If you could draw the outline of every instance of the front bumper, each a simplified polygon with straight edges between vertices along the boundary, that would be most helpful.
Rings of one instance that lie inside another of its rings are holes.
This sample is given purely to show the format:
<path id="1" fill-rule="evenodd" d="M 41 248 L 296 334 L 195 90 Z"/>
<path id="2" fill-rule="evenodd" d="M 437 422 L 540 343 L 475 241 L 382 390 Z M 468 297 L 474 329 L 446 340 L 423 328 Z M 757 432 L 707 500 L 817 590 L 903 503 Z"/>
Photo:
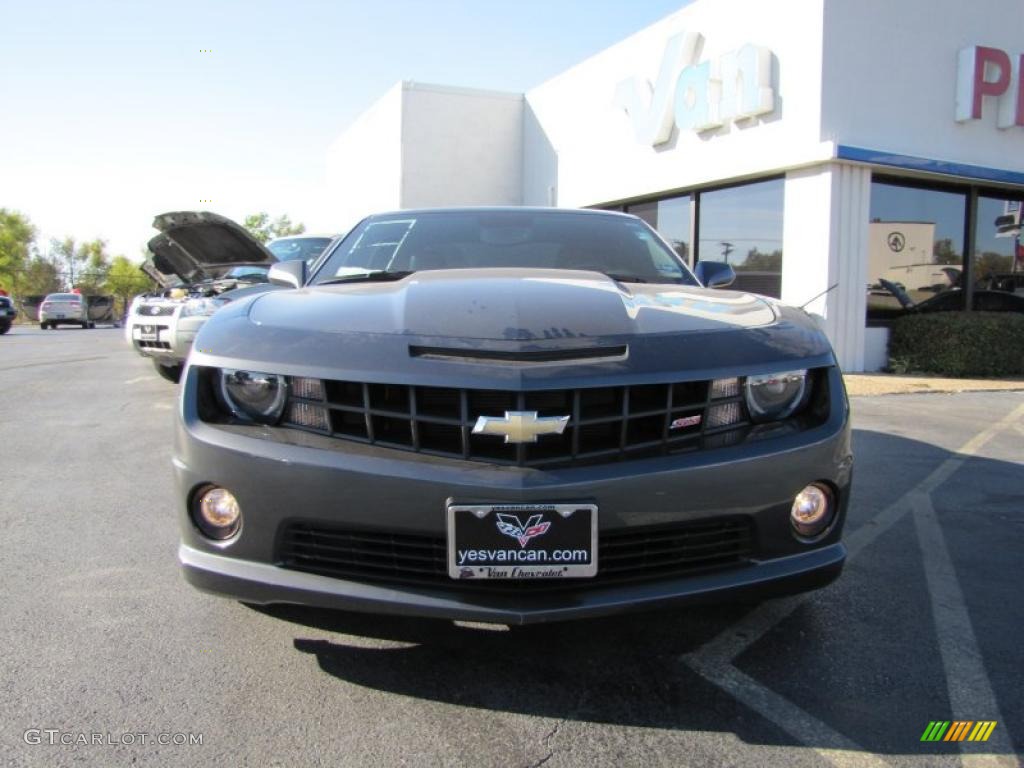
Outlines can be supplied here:
<path id="1" fill-rule="evenodd" d="M 836 393 L 827 422 L 810 430 L 763 441 L 681 455 L 551 471 L 492 466 L 405 453 L 324 438 L 319 448 L 285 430 L 214 426 L 200 421 L 195 411 L 196 370 L 190 369 L 184 381 L 176 440 L 175 462 L 182 536 L 179 557 L 186 579 L 199 589 L 253 603 L 292 603 L 361 611 L 518 624 L 578 618 L 713 600 L 767 597 L 823 586 L 839 575 L 846 555 L 840 538 L 848 502 L 852 468 L 848 414 L 838 369 L 830 372 L 830 389 Z M 281 531 L 291 522 L 303 520 L 442 538 L 446 532 L 445 510 L 449 503 L 555 503 L 563 500 L 597 504 L 601 533 L 659 525 L 686 524 L 728 516 L 750 518 L 755 538 L 754 555 L 727 567 L 623 584 L 581 584 L 558 591 L 505 593 L 458 590 L 434 583 L 414 586 L 347 580 L 291 570 L 280 565 Z M 188 518 L 187 501 L 198 487 L 208 483 L 224 486 L 237 496 L 244 516 L 240 534 L 226 546 L 204 538 Z M 788 511 L 796 492 L 812 481 L 825 481 L 835 489 L 839 500 L 836 524 L 821 541 L 803 545 L 791 535 Z"/>
<path id="2" fill-rule="evenodd" d="M 205 316 L 193 316 L 181 318 L 176 315 L 151 317 L 132 314 L 128 320 L 125 331 L 127 338 L 140 355 L 177 362 L 183 361 L 187 358 L 196 334 L 209 317 Z"/>
<path id="3" fill-rule="evenodd" d="M 47 323 L 53 325 L 81 325 L 90 322 L 83 316 L 75 316 L 65 313 L 58 316 L 53 314 L 39 312 L 39 319 L 40 323 Z"/>
<path id="4" fill-rule="evenodd" d="M 446 595 L 436 590 L 397 589 L 390 586 L 341 581 L 333 578 L 284 569 L 271 564 L 240 560 L 202 551 L 182 543 L 177 554 L 187 581 L 199 590 L 256 604 L 290 603 L 333 609 L 518 625 L 595 617 L 621 613 L 728 600 L 762 599 L 801 592 L 825 586 L 840 575 L 847 552 L 842 542 L 795 555 L 723 571 L 638 584 L 579 591 L 571 597 L 543 595 L 535 598 L 505 597 L 483 601 L 478 596 Z"/>

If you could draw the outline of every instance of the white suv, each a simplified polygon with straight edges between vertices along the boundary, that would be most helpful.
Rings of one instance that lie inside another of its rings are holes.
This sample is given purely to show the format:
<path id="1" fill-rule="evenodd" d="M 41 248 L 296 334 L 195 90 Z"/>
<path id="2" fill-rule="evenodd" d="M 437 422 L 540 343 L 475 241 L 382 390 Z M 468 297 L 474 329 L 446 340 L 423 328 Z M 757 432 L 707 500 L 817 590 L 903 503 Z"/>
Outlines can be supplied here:
<path id="1" fill-rule="evenodd" d="M 161 286 L 161 291 L 137 297 L 130 306 L 125 324 L 126 339 L 142 355 L 151 358 L 158 373 L 170 381 L 178 381 L 195 336 L 199 329 L 222 304 L 250 293 L 279 289 L 267 282 L 266 274 L 270 265 L 279 261 L 301 258 L 313 262 L 333 240 L 332 236 L 305 235 L 280 238 L 264 246 L 251 237 L 241 226 L 227 218 L 208 212 L 181 212 L 159 215 L 153 225 L 162 232 L 147 244 L 153 256 L 142 269 Z"/>

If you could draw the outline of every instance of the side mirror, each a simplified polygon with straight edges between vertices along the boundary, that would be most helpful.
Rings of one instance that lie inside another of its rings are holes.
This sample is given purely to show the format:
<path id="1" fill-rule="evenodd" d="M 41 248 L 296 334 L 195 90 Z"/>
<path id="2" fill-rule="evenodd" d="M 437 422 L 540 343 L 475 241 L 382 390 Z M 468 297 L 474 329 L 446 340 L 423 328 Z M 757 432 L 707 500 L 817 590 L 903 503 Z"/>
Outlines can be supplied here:
<path id="1" fill-rule="evenodd" d="M 268 273 L 268 282 L 288 287 L 300 288 L 305 284 L 307 273 L 307 265 L 303 259 L 295 259 L 274 264 L 270 266 Z"/>
<path id="2" fill-rule="evenodd" d="M 695 270 L 696 276 L 706 288 L 723 288 L 732 285 L 736 279 L 736 275 L 732 266 L 725 262 L 707 261 L 698 261 Z"/>

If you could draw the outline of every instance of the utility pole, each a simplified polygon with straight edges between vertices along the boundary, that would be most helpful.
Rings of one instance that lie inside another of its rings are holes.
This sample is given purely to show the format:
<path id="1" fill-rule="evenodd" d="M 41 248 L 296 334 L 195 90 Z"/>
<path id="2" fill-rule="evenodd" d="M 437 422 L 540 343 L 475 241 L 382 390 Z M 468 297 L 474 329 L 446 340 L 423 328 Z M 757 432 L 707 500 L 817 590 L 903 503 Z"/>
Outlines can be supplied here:
<path id="1" fill-rule="evenodd" d="M 719 243 L 722 247 L 722 254 L 724 262 L 728 264 L 728 259 L 729 255 L 733 252 L 734 248 L 733 244 L 730 242 L 723 241 Z"/>

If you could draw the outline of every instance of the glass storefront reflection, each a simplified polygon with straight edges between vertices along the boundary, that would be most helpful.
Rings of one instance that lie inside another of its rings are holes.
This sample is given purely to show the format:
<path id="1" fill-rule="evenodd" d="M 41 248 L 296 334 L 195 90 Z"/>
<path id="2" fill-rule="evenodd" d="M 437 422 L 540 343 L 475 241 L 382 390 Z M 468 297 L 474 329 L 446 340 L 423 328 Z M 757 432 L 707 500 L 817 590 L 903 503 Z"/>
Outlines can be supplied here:
<path id="1" fill-rule="evenodd" d="M 775 297 L 781 296 L 784 184 L 782 178 L 702 193 L 699 199 L 699 258 L 705 260 L 724 261 L 732 265 L 738 276 L 733 288 Z"/>
<path id="2" fill-rule="evenodd" d="M 868 260 L 867 324 L 882 324 L 912 307 L 930 301 L 937 301 L 941 293 L 962 290 L 963 256 L 963 233 L 966 208 L 966 195 L 959 193 L 905 186 L 875 181 L 871 189 Z"/>
<path id="3" fill-rule="evenodd" d="M 629 205 L 626 209 L 628 213 L 638 216 L 659 232 L 662 236 L 676 251 L 684 261 L 690 262 L 690 205 L 691 199 L 689 194 L 655 201 L 651 201 Z"/>
<path id="4" fill-rule="evenodd" d="M 1022 249 L 1019 228 L 1013 225 L 1021 222 L 1022 197 L 1003 198 L 980 196 L 978 200 L 978 209 L 975 232 L 975 247 L 972 257 L 972 274 L 975 290 L 999 291 L 1024 295 L 1024 249 Z"/>

